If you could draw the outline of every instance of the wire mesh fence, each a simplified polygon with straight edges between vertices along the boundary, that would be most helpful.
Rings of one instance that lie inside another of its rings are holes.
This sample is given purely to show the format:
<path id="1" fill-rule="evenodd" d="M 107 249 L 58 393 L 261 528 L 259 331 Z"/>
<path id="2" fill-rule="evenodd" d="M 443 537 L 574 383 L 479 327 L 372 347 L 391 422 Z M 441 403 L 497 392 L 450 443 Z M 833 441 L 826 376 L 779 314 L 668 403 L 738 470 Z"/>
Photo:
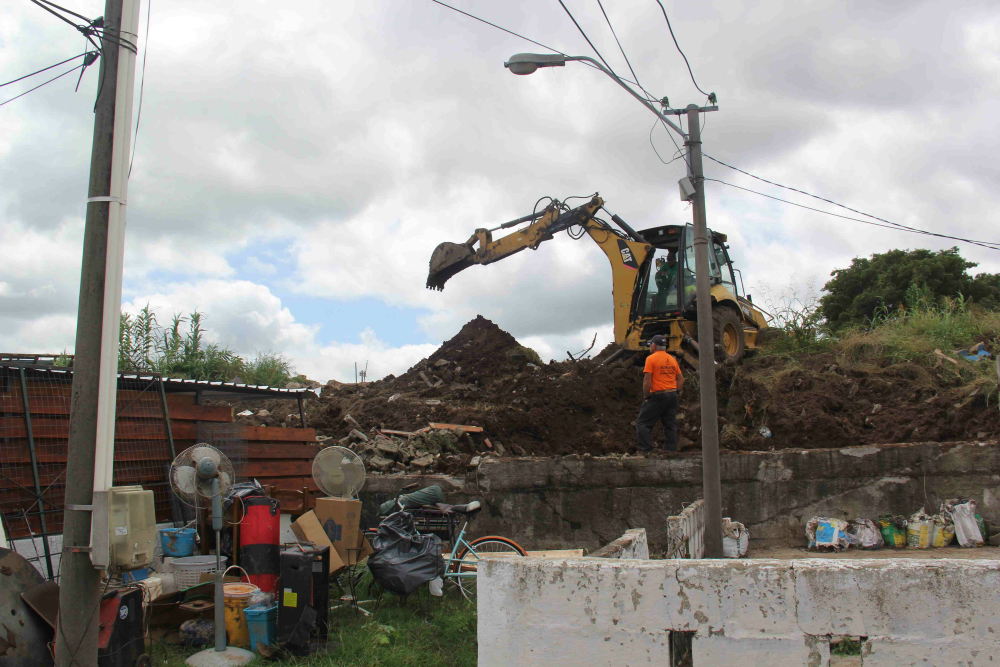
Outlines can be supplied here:
<path id="1" fill-rule="evenodd" d="M 65 491 L 67 483 L 66 474 L 72 383 L 72 369 L 43 365 L 0 361 L 0 518 L 11 546 L 29 560 L 49 579 L 58 579 Z M 173 457 L 173 444 L 166 421 L 165 399 L 159 375 L 119 376 L 117 398 L 113 483 L 117 486 L 138 485 L 153 491 L 158 521 L 171 519 L 171 496 L 164 472 Z"/>

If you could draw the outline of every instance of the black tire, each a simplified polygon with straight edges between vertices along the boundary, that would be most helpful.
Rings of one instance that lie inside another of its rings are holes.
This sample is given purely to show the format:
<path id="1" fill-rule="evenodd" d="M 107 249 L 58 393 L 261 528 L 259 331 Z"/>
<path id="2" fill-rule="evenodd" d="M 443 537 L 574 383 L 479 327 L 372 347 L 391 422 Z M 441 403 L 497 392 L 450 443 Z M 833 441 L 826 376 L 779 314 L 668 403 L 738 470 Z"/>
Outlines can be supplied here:
<path id="1" fill-rule="evenodd" d="M 713 309 L 713 325 L 716 356 L 719 362 L 732 364 L 736 363 L 742 359 L 746 350 L 743 324 L 739 315 L 731 308 L 720 306 Z"/>
<path id="2" fill-rule="evenodd" d="M 473 540 L 469 543 L 472 550 L 464 549 L 458 556 L 458 562 L 452 564 L 452 572 L 464 572 L 477 571 L 478 553 L 508 553 L 522 557 L 527 556 L 526 552 L 519 544 L 508 538 L 497 536 L 485 536 Z M 476 578 L 454 578 L 462 594 L 469 601 L 475 601 L 477 593 Z"/>

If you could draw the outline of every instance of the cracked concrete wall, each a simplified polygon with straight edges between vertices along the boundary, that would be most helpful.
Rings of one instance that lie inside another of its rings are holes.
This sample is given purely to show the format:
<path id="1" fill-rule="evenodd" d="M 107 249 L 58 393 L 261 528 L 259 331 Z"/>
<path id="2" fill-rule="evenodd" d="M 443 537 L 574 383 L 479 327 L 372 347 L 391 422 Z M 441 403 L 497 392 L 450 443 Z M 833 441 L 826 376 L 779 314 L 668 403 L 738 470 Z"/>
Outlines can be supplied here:
<path id="1" fill-rule="evenodd" d="M 644 528 L 626 530 L 624 535 L 591 554 L 590 557 L 596 558 L 649 560 L 647 536 Z"/>
<path id="2" fill-rule="evenodd" d="M 864 446 L 822 450 L 784 450 L 772 452 L 721 452 L 723 515 L 746 524 L 754 541 L 763 540 L 768 544 L 805 544 L 804 526 L 809 517 L 821 515 L 843 518 L 872 517 L 885 512 L 910 514 L 925 505 L 935 511 L 942 500 L 952 497 L 971 497 L 992 525 L 1000 525 L 1000 446 L 994 443 L 925 443 Z M 662 552 L 668 544 L 666 518 L 701 496 L 702 473 L 700 455 L 683 455 L 672 459 L 563 457 L 556 459 L 509 459 L 485 461 L 463 478 L 436 476 L 371 476 L 361 496 L 373 517 L 377 497 L 391 498 L 399 487 L 413 482 L 442 484 L 450 503 L 476 498 L 484 501 L 484 510 L 471 526 L 472 535 L 499 534 L 514 538 L 530 549 L 601 548 L 631 528 L 646 527 L 650 549 Z"/>
<path id="3" fill-rule="evenodd" d="M 479 665 L 579 664 L 600 665 L 668 664 L 671 631 L 693 632 L 693 667 L 764 662 L 770 667 L 829 665 L 829 636 L 851 635 L 867 638 L 863 648 L 863 665 L 990 665 L 1000 653 L 1000 562 L 985 560 L 850 560 L 638 561 L 606 559 L 569 559 L 557 561 L 528 558 L 488 560 L 480 566 L 478 581 Z"/>

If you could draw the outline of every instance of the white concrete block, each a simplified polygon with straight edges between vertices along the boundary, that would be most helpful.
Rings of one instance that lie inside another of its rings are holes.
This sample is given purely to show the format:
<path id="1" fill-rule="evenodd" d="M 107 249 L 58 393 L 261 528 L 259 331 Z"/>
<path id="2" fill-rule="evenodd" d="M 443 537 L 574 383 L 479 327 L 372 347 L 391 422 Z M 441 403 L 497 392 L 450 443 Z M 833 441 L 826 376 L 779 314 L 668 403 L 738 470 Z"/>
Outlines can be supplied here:
<path id="1" fill-rule="evenodd" d="M 741 665 L 759 665 L 769 667 L 827 667 L 829 663 L 829 639 L 800 635 L 783 638 L 748 638 L 736 639 L 720 635 L 706 636 L 696 635 L 693 640 L 693 664 L 697 667 L 704 666 Z"/>
<path id="2" fill-rule="evenodd" d="M 869 638 L 862 648 L 862 664 L 867 667 L 968 667 L 995 666 L 1000 663 L 1000 642 L 969 641 L 960 639 L 912 640 L 875 637 Z"/>

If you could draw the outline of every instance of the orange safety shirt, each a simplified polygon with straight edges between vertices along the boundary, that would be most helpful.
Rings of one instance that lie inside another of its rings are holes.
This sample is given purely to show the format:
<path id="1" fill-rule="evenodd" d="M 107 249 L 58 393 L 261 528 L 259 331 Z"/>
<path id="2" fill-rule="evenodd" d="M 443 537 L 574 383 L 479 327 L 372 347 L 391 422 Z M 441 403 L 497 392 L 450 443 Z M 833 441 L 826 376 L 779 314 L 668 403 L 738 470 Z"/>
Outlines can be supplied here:
<path id="1" fill-rule="evenodd" d="M 680 366 L 673 356 L 664 351 L 660 350 L 649 355 L 646 359 L 644 373 L 651 373 L 651 392 L 677 390 L 677 378 L 683 378 Z"/>

